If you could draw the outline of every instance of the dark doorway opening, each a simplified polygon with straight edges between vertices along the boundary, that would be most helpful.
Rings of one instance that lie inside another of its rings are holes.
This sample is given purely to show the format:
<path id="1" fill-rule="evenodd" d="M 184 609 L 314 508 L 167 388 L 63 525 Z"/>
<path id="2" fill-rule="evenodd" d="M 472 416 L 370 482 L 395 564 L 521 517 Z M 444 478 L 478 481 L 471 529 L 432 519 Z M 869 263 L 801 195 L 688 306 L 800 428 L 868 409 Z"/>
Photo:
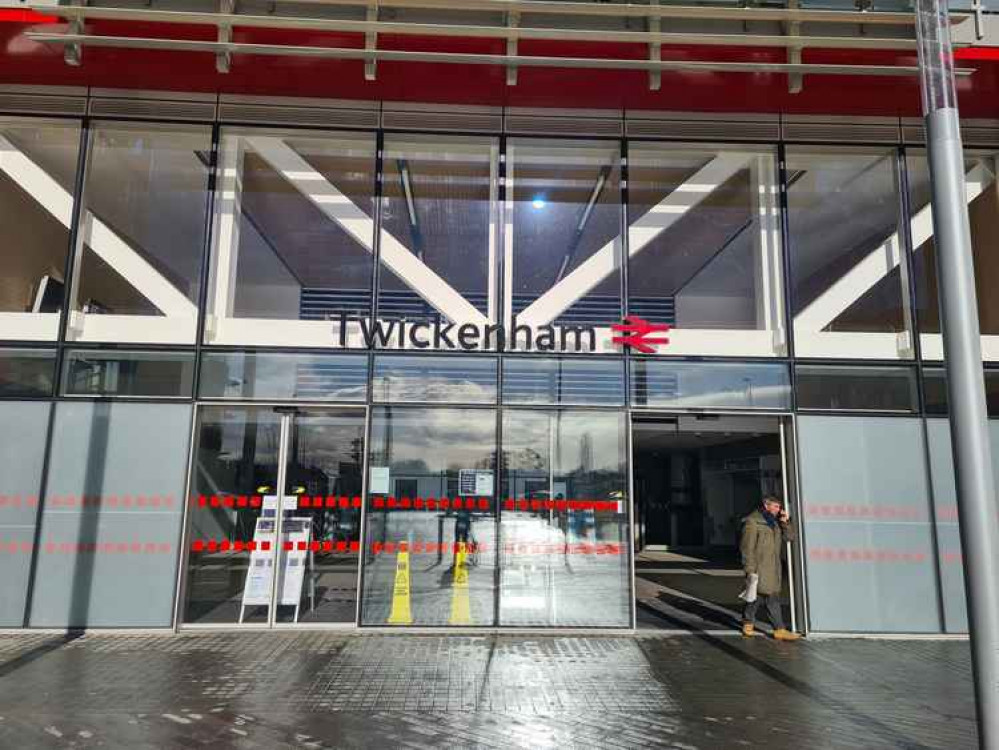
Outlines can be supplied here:
<path id="1" fill-rule="evenodd" d="M 765 493 L 785 497 L 779 417 L 756 416 L 683 415 L 679 416 L 635 416 L 633 424 L 633 461 L 635 504 L 635 549 L 637 616 L 638 628 L 705 630 L 735 630 L 739 625 L 743 604 L 738 596 L 745 586 L 738 546 L 743 519 L 758 506 Z M 786 615 L 790 616 L 788 591 L 783 595 Z"/>

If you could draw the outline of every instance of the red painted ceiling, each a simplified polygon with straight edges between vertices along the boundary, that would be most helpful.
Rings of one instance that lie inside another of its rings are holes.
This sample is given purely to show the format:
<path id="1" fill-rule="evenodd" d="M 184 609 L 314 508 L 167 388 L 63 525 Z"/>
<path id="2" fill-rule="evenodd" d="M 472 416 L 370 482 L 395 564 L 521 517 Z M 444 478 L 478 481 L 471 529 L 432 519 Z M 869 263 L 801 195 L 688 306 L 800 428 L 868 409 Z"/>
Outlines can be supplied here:
<path id="1" fill-rule="evenodd" d="M 789 95 L 786 75 L 706 72 L 663 73 L 661 91 L 649 91 L 646 72 L 547 68 L 520 68 L 517 86 L 506 86 L 504 69 L 499 66 L 379 61 L 377 81 L 364 81 L 362 61 L 319 60 L 310 58 L 235 55 L 230 74 L 217 74 L 212 53 L 84 48 L 82 67 L 66 66 L 60 47 L 35 43 L 23 36 L 26 29 L 58 30 L 65 26 L 15 11 L 0 16 L 0 84 L 62 85 L 356 99 L 544 107 L 622 108 L 711 112 L 780 112 L 801 114 L 919 116 L 919 88 L 916 78 L 880 77 L 806 76 L 802 93 Z M 994 49 L 964 50 L 961 65 L 976 69 L 975 75 L 958 81 L 962 116 L 999 118 L 999 61 Z M 236 28 L 233 41 L 348 47 L 363 46 L 362 35 Z M 590 56 L 642 59 L 645 45 L 607 43 L 520 42 L 523 55 Z M 389 49 L 503 53 L 505 44 L 500 40 L 382 35 L 378 46 Z M 693 46 L 663 47 L 663 59 L 787 61 L 783 49 Z M 131 23 L 93 22 L 87 30 L 101 34 L 214 40 L 214 28 Z M 845 50 L 805 50 L 803 62 L 915 64 L 915 53 Z"/>

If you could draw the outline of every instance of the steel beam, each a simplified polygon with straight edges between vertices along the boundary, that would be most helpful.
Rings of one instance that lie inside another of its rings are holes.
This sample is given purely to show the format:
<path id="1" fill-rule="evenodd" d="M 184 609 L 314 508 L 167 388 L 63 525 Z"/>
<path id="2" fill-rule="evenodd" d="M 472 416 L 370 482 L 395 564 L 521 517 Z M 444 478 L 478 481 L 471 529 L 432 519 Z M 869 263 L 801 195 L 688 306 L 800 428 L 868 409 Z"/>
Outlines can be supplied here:
<path id="1" fill-rule="evenodd" d="M 811 63 L 796 64 L 752 61 L 738 62 L 726 61 L 670 60 L 657 61 L 636 59 L 527 56 L 510 57 L 504 54 L 458 53 L 380 49 L 373 51 L 351 48 L 239 43 L 222 44 L 212 41 L 36 32 L 26 32 L 25 36 L 35 42 L 65 45 L 79 44 L 85 46 L 217 53 L 228 51 L 232 53 L 268 56 L 294 56 L 320 58 L 468 64 L 529 67 L 574 68 L 614 70 L 708 71 L 729 72 L 869 76 L 918 76 L 918 67 L 905 65 L 831 64 Z M 975 69 L 959 69 L 954 72 L 960 76 L 973 75 Z"/>
<path id="2" fill-rule="evenodd" d="M 514 42 L 518 39 L 635 43 L 655 45 L 735 46 L 848 49 L 915 50 L 915 38 L 879 38 L 853 35 L 831 36 L 788 36 L 777 34 L 754 34 L 687 32 L 663 32 L 658 27 L 661 16 L 649 13 L 650 29 L 645 31 L 622 31 L 550 27 L 542 28 L 520 26 L 520 15 L 515 11 L 508 13 L 509 22 L 505 25 L 422 23 L 378 20 L 376 7 L 371 6 L 366 20 L 314 18 L 268 15 L 264 16 L 227 13 L 71 6 L 59 6 L 52 13 L 74 21 L 85 19 L 184 25 L 212 25 L 233 27 L 284 29 L 372 34 L 377 33 L 408 35 L 506 39 Z"/>

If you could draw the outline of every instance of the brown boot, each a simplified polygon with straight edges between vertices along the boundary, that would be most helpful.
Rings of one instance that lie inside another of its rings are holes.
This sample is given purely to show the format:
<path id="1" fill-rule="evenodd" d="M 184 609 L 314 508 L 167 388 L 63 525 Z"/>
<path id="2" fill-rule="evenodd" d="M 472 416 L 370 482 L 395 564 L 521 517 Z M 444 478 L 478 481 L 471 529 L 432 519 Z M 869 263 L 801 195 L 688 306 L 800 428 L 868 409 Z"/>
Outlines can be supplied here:
<path id="1" fill-rule="evenodd" d="M 781 628 L 773 631 L 773 639 L 780 641 L 795 641 L 801 638 L 800 634 L 789 631 L 787 629 Z"/>
<path id="2" fill-rule="evenodd" d="M 753 623 L 745 622 L 742 625 L 742 635 L 746 637 L 753 637 L 755 634 L 755 627 Z"/>

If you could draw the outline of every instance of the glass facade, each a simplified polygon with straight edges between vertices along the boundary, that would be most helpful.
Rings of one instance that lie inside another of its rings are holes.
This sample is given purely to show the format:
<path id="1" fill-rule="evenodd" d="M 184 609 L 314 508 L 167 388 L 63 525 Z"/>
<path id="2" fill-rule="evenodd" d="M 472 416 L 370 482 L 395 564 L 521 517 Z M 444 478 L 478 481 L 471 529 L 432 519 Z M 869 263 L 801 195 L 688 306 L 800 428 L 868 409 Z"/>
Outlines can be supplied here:
<path id="1" fill-rule="evenodd" d="M 965 626 L 942 380 L 924 156 L 915 149 L 785 144 L 690 144 L 634 139 L 412 133 L 0 118 L 0 216 L 7 235 L 0 259 L 0 410 L 21 432 L 0 449 L 0 614 L 2 626 L 330 625 L 476 627 L 629 627 L 634 619 L 631 414 L 781 416 L 789 434 L 784 457 L 799 482 L 787 489 L 802 531 L 796 581 L 812 631 L 960 632 Z M 969 153 L 967 171 L 980 293 L 997 277 L 989 258 L 996 172 L 992 154 Z M 985 359 L 999 361 L 988 304 L 980 294 Z"/>

